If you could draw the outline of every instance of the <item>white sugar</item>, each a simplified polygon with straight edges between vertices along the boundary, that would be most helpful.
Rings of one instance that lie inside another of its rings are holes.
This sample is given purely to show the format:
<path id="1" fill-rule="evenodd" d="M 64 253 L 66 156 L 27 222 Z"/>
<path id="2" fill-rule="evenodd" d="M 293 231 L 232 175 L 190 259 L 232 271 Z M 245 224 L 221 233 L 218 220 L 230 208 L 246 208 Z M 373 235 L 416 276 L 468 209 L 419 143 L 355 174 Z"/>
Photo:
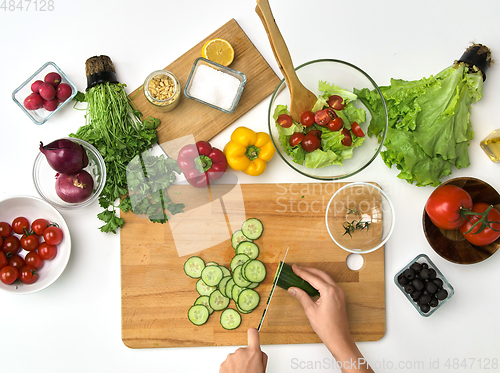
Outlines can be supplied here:
<path id="1" fill-rule="evenodd" d="M 195 72 L 189 92 L 191 96 L 215 106 L 228 110 L 231 108 L 241 82 L 235 77 L 206 65 L 200 65 Z"/>

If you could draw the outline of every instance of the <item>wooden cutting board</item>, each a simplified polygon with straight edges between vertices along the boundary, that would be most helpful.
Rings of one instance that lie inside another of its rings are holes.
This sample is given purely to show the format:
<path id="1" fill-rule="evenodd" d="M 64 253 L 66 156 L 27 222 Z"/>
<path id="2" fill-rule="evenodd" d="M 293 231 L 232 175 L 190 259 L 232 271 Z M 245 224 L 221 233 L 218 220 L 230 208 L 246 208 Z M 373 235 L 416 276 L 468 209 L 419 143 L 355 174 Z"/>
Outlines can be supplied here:
<path id="1" fill-rule="evenodd" d="M 306 184 L 239 184 L 229 193 L 211 193 L 211 199 L 215 201 L 202 206 L 190 193 L 195 187 L 174 185 L 169 188 L 169 194 L 174 202 L 182 202 L 186 204 L 184 217 L 189 224 L 185 233 L 174 219 L 164 225 L 152 223 L 131 213 L 122 214 L 125 224 L 121 231 L 122 340 L 127 346 L 133 348 L 245 345 L 247 341 L 246 330 L 250 327 L 257 327 L 264 310 L 278 262 L 282 259 L 286 249 L 290 247 L 286 262 L 319 268 L 329 273 L 345 291 L 351 332 L 356 341 L 378 341 L 385 333 L 385 301 L 384 248 L 363 256 L 365 265 L 357 272 L 346 267 L 347 252 L 336 246 L 327 233 L 324 215 L 329 201 L 334 192 L 345 183 L 310 183 Z M 214 261 L 227 267 L 234 253 L 229 240 L 230 235 L 247 217 L 256 217 L 264 223 L 264 233 L 256 242 L 260 249 L 259 259 L 267 266 L 267 278 L 257 289 L 261 297 L 260 306 L 253 312 L 243 316 L 241 327 L 232 331 L 223 330 L 219 322 L 220 312 L 215 312 L 204 326 L 194 326 L 187 318 L 187 311 L 198 296 L 195 287 L 196 280 L 187 277 L 183 271 L 183 264 L 191 254 L 179 256 L 181 234 L 202 244 L 219 239 L 220 243 L 195 253 L 207 262 Z M 260 335 L 262 344 L 316 343 L 320 341 L 310 326 L 300 304 L 282 289 L 276 289 Z M 225 237 L 216 237 L 218 214 L 222 214 L 226 232 Z M 244 207 L 230 197 L 236 189 L 244 199 Z M 205 208 L 202 217 L 196 217 L 194 211 Z"/>
<path id="2" fill-rule="evenodd" d="M 208 141 L 272 93 L 277 86 L 280 80 L 234 19 L 233 19 L 211 34 L 169 65 L 164 68 L 177 76 L 182 90 L 180 102 L 174 110 L 164 113 L 158 111 L 146 100 L 141 86 L 129 95 L 133 102 L 145 117 L 152 116 L 161 120 L 161 124 L 157 130 L 160 144 L 187 135 L 194 135 L 195 141 Z M 233 46 L 235 53 L 235 59 L 229 67 L 245 74 L 247 79 L 241 98 L 235 111 L 230 114 L 225 113 L 184 97 L 183 91 L 187 81 L 194 62 L 201 54 L 202 48 L 205 42 L 215 38 L 224 38 Z"/>

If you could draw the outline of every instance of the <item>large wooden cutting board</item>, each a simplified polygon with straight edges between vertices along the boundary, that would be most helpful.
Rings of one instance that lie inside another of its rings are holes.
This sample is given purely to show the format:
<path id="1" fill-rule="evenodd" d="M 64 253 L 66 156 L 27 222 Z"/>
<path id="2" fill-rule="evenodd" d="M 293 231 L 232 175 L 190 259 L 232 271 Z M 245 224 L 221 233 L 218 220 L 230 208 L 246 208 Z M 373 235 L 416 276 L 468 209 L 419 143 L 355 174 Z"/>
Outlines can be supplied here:
<path id="1" fill-rule="evenodd" d="M 264 309 L 277 265 L 284 255 L 286 248 L 290 247 L 286 262 L 321 268 L 330 274 L 345 291 L 351 332 L 356 341 L 378 341 L 385 333 L 385 303 L 384 248 L 363 256 L 365 265 L 357 272 L 346 267 L 348 253 L 336 246 L 329 236 L 326 229 L 324 216 L 328 202 L 335 191 L 346 183 L 310 183 L 306 184 L 238 184 L 244 200 L 244 208 L 235 204 L 226 196 L 222 196 L 223 204 L 213 202 L 208 204 L 207 216 L 200 219 L 193 216 L 191 186 L 170 186 L 169 194 L 175 202 L 186 202 L 186 216 L 190 215 L 187 236 L 202 243 L 214 238 L 216 214 L 226 212 L 226 221 L 240 223 L 247 217 L 258 217 L 264 224 L 264 234 L 256 242 L 261 250 L 259 257 L 265 264 L 268 272 L 265 280 L 257 289 L 261 296 L 261 303 L 255 311 L 243 317 L 242 325 L 234 331 L 223 330 L 219 322 L 220 311 L 213 314 L 205 325 L 196 327 L 187 320 L 187 311 L 198 296 L 195 287 L 196 280 L 187 277 L 183 271 L 183 263 L 191 254 L 180 257 L 173 239 L 172 228 L 177 239 L 179 227 L 172 221 L 164 225 L 152 223 L 131 213 L 122 214 L 125 224 L 121 232 L 122 339 L 126 346 L 133 348 L 207 346 L 222 345 L 243 345 L 247 343 L 246 330 L 250 327 L 257 327 Z M 261 332 L 261 344 L 316 343 L 320 341 L 311 328 L 300 304 L 285 291 L 277 287 Z M 215 261 L 228 267 L 234 252 L 230 244 L 229 235 L 235 224 L 227 224 L 226 239 L 212 247 L 196 253 L 206 261 Z M 211 199 L 217 198 L 212 191 Z"/>
<path id="2" fill-rule="evenodd" d="M 278 84 L 280 80 L 234 19 L 233 19 L 208 36 L 165 68 L 178 77 L 182 90 L 180 102 L 174 110 L 164 113 L 158 111 L 148 103 L 140 86 L 133 92 L 129 96 L 142 114 L 146 117 L 150 116 L 161 119 L 161 124 L 157 131 L 160 144 L 181 137 L 193 134 L 195 141 L 208 141 L 272 93 Z M 235 53 L 235 58 L 229 68 L 245 73 L 247 80 L 241 98 L 235 111 L 230 114 L 214 109 L 185 97 L 183 91 L 187 81 L 194 62 L 201 54 L 202 48 L 205 42 L 215 38 L 224 38 L 233 46 Z"/>

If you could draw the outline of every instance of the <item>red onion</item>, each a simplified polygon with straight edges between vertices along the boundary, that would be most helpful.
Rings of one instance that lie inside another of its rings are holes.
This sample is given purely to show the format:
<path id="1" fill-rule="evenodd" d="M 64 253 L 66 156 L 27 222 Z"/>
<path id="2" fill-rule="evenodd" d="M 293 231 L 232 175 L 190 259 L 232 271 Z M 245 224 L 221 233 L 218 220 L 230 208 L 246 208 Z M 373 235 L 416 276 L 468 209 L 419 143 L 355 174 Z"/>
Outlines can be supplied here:
<path id="1" fill-rule="evenodd" d="M 83 146 L 77 143 L 67 139 L 59 139 L 45 146 L 40 141 L 40 150 L 46 157 L 48 163 L 57 172 L 65 174 L 72 174 L 81 170 L 88 165 L 88 158 L 85 150 Z"/>
<path id="2" fill-rule="evenodd" d="M 64 201 L 70 203 L 77 203 L 82 202 L 89 198 L 93 190 L 93 177 L 87 172 L 83 170 L 70 175 L 66 174 L 56 174 L 56 194 Z"/>

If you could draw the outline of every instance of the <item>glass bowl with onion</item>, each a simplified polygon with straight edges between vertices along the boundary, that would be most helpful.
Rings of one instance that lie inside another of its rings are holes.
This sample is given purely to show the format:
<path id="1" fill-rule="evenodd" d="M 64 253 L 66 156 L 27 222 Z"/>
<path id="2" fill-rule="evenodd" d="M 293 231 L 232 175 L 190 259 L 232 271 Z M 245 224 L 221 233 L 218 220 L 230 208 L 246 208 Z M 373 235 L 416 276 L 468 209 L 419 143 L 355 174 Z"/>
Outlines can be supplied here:
<path id="1" fill-rule="evenodd" d="M 61 209 L 74 209 L 88 206 L 98 198 L 104 187 L 106 180 L 106 169 L 103 157 L 95 147 L 83 140 L 76 138 L 61 138 L 45 145 L 40 144 L 40 151 L 35 160 L 32 173 L 34 183 L 38 193 L 42 198 L 56 208 Z"/>
<path id="2" fill-rule="evenodd" d="M 285 80 L 280 81 L 271 98 L 268 113 L 268 122 L 269 132 L 278 154 L 289 167 L 303 175 L 319 180 L 339 180 L 355 175 L 370 165 L 381 151 L 386 136 L 388 125 L 387 110 L 383 96 L 377 84 L 368 74 L 358 67 L 345 61 L 330 59 L 312 60 L 299 66 L 295 70 L 301 83 L 318 97 L 334 92 L 331 96 L 344 96 L 345 108 L 335 110 L 335 114 L 331 114 L 331 122 L 337 116 L 343 119 L 341 127 L 328 127 L 327 123 L 320 125 L 313 119 L 313 124 L 307 127 L 295 122 L 291 127 L 284 128 L 277 121 L 280 113 L 288 113 L 282 110 L 285 106 L 289 113 L 291 99 L 290 92 Z M 354 92 L 368 88 L 372 95 L 380 96 L 381 101 L 380 110 L 377 114 L 377 131 L 367 131 L 373 116 Z M 301 132 L 306 134 L 313 130 L 321 132 L 318 149 L 304 147 L 306 142 L 298 143 L 291 139 L 294 132 Z M 340 143 L 344 136 L 335 134 L 343 133 L 344 128 L 350 131 L 352 144 L 342 147 Z M 351 120 L 353 116 L 346 117 L 347 108 L 350 113 L 356 110 L 361 114 L 356 116 L 364 121 L 356 119 L 359 126 L 357 133 Z M 328 100 L 319 101 L 311 111 L 314 115 L 328 106 Z M 324 82 L 333 89 L 324 90 L 325 85 L 319 82 Z M 353 132 L 359 134 L 359 128 L 364 136 L 353 136 Z"/>

